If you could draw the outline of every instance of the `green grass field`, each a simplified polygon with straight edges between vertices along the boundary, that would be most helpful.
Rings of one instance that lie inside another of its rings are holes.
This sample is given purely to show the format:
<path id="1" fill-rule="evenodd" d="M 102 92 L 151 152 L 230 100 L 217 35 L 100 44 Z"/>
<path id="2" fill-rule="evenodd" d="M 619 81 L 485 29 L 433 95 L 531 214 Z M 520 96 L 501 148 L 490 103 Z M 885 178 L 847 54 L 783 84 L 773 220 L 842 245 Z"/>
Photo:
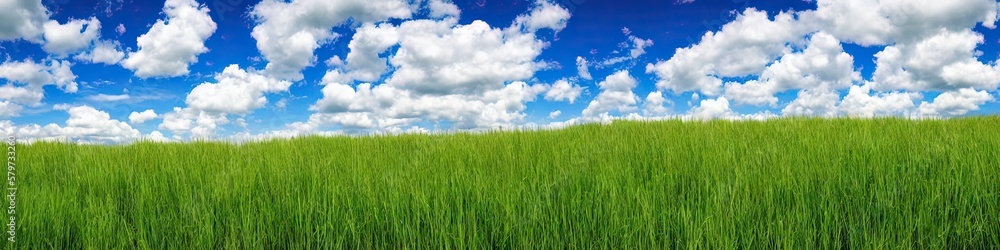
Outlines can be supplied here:
<path id="1" fill-rule="evenodd" d="M 48 143 L 18 146 L 17 242 L 7 242 L 7 248 L 169 249 L 434 248 L 612 248 L 791 249 L 836 248 L 996 249 L 1000 244 L 1000 116 L 948 120 L 913 121 L 904 119 L 782 119 L 769 121 L 655 122 L 617 122 L 610 125 L 586 125 L 548 131 L 494 132 L 479 134 L 417 135 L 365 137 L 312 137 L 235 145 L 223 143 L 137 144 L 122 146 L 94 146 Z"/>

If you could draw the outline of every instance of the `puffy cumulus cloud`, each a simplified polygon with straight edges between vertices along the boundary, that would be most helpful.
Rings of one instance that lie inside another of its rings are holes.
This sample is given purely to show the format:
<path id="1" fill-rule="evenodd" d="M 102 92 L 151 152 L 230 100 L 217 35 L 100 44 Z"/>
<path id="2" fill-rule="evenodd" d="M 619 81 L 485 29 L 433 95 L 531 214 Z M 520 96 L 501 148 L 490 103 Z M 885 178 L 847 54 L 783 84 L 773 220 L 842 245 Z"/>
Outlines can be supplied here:
<path id="1" fill-rule="evenodd" d="M 872 117 L 893 116 L 912 116 L 915 105 L 915 101 L 922 99 L 921 93 L 903 92 L 873 92 L 869 86 L 852 86 L 849 92 L 843 99 L 839 107 L 841 114 L 853 117 L 863 117 L 868 118 Z"/>
<path id="2" fill-rule="evenodd" d="M 456 24 L 454 18 L 441 21 L 423 20 L 406 21 L 398 27 L 400 38 L 399 48 L 389 61 L 395 70 L 385 83 L 401 89 L 430 94 L 474 94 L 503 87 L 503 83 L 529 78 L 544 65 L 534 60 L 544 48 L 544 42 L 536 39 L 533 33 L 523 33 L 491 27 L 486 23 L 478 20 L 466 25 Z"/>
<path id="3" fill-rule="evenodd" d="M 994 97 L 986 91 L 977 91 L 971 88 L 966 88 L 942 93 L 931 102 L 922 102 L 918 107 L 915 103 L 923 98 L 922 94 L 914 92 L 884 92 L 872 91 L 868 85 L 862 86 L 852 86 L 847 95 L 841 101 L 839 93 L 825 88 L 799 91 L 798 98 L 783 109 L 782 114 L 786 116 L 821 116 L 825 117 L 846 116 L 866 118 L 888 116 L 903 116 L 912 118 L 929 117 L 945 117 L 960 116 L 979 109 L 979 107 L 987 102 L 994 101 Z"/>
<path id="4" fill-rule="evenodd" d="M 50 20 L 43 25 L 43 35 L 45 42 L 42 48 L 49 53 L 64 56 L 68 54 L 77 52 L 83 49 L 90 47 L 91 43 L 99 37 L 101 24 L 99 20 L 93 17 L 87 20 L 71 20 L 65 24 L 61 24 L 54 20 Z"/>
<path id="5" fill-rule="evenodd" d="M 251 34 L 257 40 L 257 47 L 268 62 L 265 70 L 273 76 L 290 80 L 298 80 L 302 78 L 301 70 L 313 64 L 316 60 L 314 53 L 316 49 L 338 37 L 340 35 L 332 32 L 332 28 L 340 25 L 349 19 L 361 23 L 376 22 L 394 18 L 409 18 L 412 10 L 406 0 L 355 0 L 337 1 L 315 0 L 297 0 L 289 2 L 274 0 L 265 0 L 253 7 L 251 14 L 257 23 Z"/>
<path id="6" fill-rule="evenodd" d="M 987 102 L 994 101 L 994 97 L 986 91 L 977 91 L 971 88 L 964 88 L 955 91 L 951 91 L 943 93 L 936 97 L 932 103 L 925 102 L 920 105 L 919 110 L 919 114 L 923 116 L 939 117 L 942 116 L 960 116 L 979 109 L 979 107 Z"/>
<path id="7" fill-rule="evenodd" d="M 142 137 L 141 139 L 145 141 L 154 142 L 169 142 L 173 140 L 167 138 L 159 131 L 152 131 L 151 133 Z"/>
<path id="8" fill-rule="evenodd" d="M 238 114 L 245 114 L 255 109 L 263 107 L 267 102 L 265 93 L 281 92 L 287 91 L 292 82 L 279 80 L 258 73 L 245 71 L 235 64 L 227 67 L 220 73 L 215 76 L 217 83 L 206 82 L 195 87 L 187 96 L 186 102 L 189 107 L 202 111 L 213 113 Z"/>
<path id="9" fill-rule="evenodd" d="M 551 8 L 556 5 L 540 4 L 506 28 L 492 27 L 481 20 L 459 25 L 454 17 L 438 20 L 408 20 L 396 25 L 385 23 L 378 25 L 362 23 L 349 45 L 351 50 L 344 65 L 331 70 L 323 77 L 323 97 L 309 108 L 316 113 L 308 121 L 290 125 L 281 134 L 313 133 L 315 129 L 334 127 L 377 132 L 400 130 L 415 122 L 440 123 L 459 129 L 476 129 L 514 126 L 525 118 L 526 103 L 535 101 L 543 93 L 548 100 L 574 102 L 583 88 L 566 80 L 558 81 L 553 85 L 526 83 L 535 73 L 545 67 L 544 63 L 535 61 L 545 45 L 534 33 L 523 27 L 534 19 L 533 15 L 548 15 L 551 10 L 538 11 L 537 8 Z M 395 47 L 386 60 L 378 56 Z M 560 28 L 540 24 L 537 28 Z M 377 83 L 381 75 L 386 75 L 384 82 Z M 367 81 L 355 85 L 354 81 Z"/>
<path id="10" fill-rule="evenodd" d="M 581 79 L 587 80 L 591 80 L 593 79 L 591 74 L 589 71 L 588 61 L 585 58 L 578 56 L 576 60 L 577 70 L 578 68 L 578 74 Z"/>
<path id="11" fill-rule="evenodd" d="M 959 0 L 947 1 L 925 0 L 887 0 L 879 1 L 857 0 L 819 0 L 817 10 L 803 13 L 803 18 L 807 24 L 830 33 L 843 40 L 862 45 L 881 45 L 918 40 L 942 29 L 953 31 L 958 31 L 974 27 L 978 22 L 989 28 L 995 27 L 998 7 L 996 0 Z"/>
<path id="12" fill-rule="evenodd" d="M 352 39 L 347 46 L 351 50 L 346 57 L 348 74 L 351 79 L 370 82 L 379 80 L 382 74 L 386 71 L 387 67 L 386 59 L 379 57 L 379 54 L 391 47 L 399 43 L 400 35 L 396 28 L 390 24 L 382 24 L 377 26 L 367 22 L 357 29 Z"/>
<path id="13" fill-rule="evenodd" d="M 825 33 L 820 32 L 813 35 L 807 48 L 801 52 L 784 55 L 780 60 L 769 66 L 761 73 L 761 78 L 771 82 L 781 90 L 816 87 L 847 88 L 855 81 L 860 80 L 860 73 L 855 71 L 853 66 L 854 62 L 853 57 L 845 52 L 837 39 Z"/>
<path id="14" fill-rule="evenodd" d="M 458 7 L 449 1 L 439 0 L 430 0 L 428 3 L 428 7 L 430 11 L 429 15 L 434 18 L 453 17 L 459 17 L 461 12 Z"/>
<path id="15" fill-rule="evenodd" d="M 66 110 L 70 118 L 65 122 L 65 126 L 50 124 L 43 126 L 32 124 L 21 126 L 16 126 L 8 121 L 0 123 L 0 130 L 15 134 L 27 141 L 46 141 L 50 140 L 71 141 L 82 143 L 122 143 L 129 142 L 141 136 L 140 132 L 124 122 L 112 119 L 108 113 L 88 106 L 77 106 L 71 107 L 62 106 L 58 108 Z"/>
<path id="16" fill-rule="evenodd" d="M 121 62 L 121 66 L 134 71 L 136 76 L 143 78 L 180 76 L 188 73 L 190 64 L 197 62 L 197 56 L 209 50 L 203 44 L 216 31 L 216 24 L 208 14 L 209 9 L 193 0 L 166 0 L 163 11 L 168 18 L 159 20 L 151 27 L 149 31 L 137 38 L 138 51 L 128 53 L 128 57 Z"/>
<path id="17" fill-rule="evenodd" d="M 779 13 L 774 16 L 749 8 L 719 30 L 707 32 L 697 44 L 677 50 L 670 59 L 647 65 L 646 72 L 656 74 L 658 90 L 671 90 L 676 94 L 692 91 L 709 97 L 724 94 L 725 100 L 738 104 L 775 107 L 779 105 L 778 93 L 798 90 L 798 97 L 782 108 L 782 114 L 790 116 L 853 116 L 866 117 L 896 115 L 901 116 L 954 116 L 968 113 L 993 98 L 987 94 L 1000 86 L 1000 67 L 994 62 L 980 62 L 981 52 L 977 48 L 985 43 L 983 35 L 973 31 L 979 25 L 995 29 L 1000 4 L 992 0 L 959 0 L 946 2 L 927 0 L 840 1 L 819 0 L 815 10 Z M 886 46 L 876 56 L 876 67 L 870 79 L 862 78 L 854 67 L 854 58 L 843 50 L 841 43 L 851 43 L 866 46 Z M 922 98 L 924 91 L 942 91 L 940 105 L 917 104 Z M 743 83 L 730 82 L 723 85 L 723 78 L 751 78 Z M 697 113 L 705 109 L 700 106 L 692 109 L 691 113 Z M 847 95 L 841 98 L 842 90 L 849 88 Z M 721 102 L 717 99 L 712 103 L 717 108 Z"/>
<path id="18" fill-rule="evenodd" d="M 977 45 L 984 43 L 983 36 L 970 30 L 965 30 L 954 32 L 941 29 L 938 33 L 912 43 L 902 43 L 887 47 L 876 55 L 877 65 L 873 78 L 873 88 L 879 90 L 910 90 L 914 91 L 933 90 L 948 90 L 971 87 L 979 89 L 996 89 L 1000 83 L 1000 68 L 995 65 L 988 65 L 978 61 L 975 54 Z"/>
<path id="19" fill-rule="evenodd" d="M 10 61 L 0 64 L 0 77 L 12 82 L 17 82 L 24 83 L 33 88 L 40 88 L 46 85 L 53 84 L 57 86 L 65 92 L 70 93 L 76 92 L 78 88 L 76 81 L 75 83 L 76 75 L 70 70 L 71 63 L 67 61 L 55 60 L 48 61 L 48 65 L 40 64 L 29 59 L 22 61 Z"/>
<path id="20" fill-rule="evenodd" d="M 831 35 L 821 32 L 813 35 L 807 48 L 800 52 L 792 53 L 782 56 L 780 60 L 768 66 L 760 75 L 759 80 L 751 80 L 744 84 L 728 83 L 725 87 L 725 95 L 738 104 L 763 105 L 768 104 L 772 106 L 777 105 L 778 99 L 775 94 L 794 89 L 811 89 L 815 88 L 842 89 L 850 87 L 853 82 L 861 80 L 860 73 L 854 70 L 854 62 L 852 56 L 844 52 L 839 41 Z"/>
<path id="21" fill-rule="evenodd" d="M 522 15 L 517 17 L 514 22 L 515 27 L 521 27 L 525 29 L 529 32 L 534 32 L 543 29 L 550 29 L 557 32 L 565 28 L 571 15 L 568 10 L 546 0 L 536 0 L 534 6 L 528 15 Z"/>
<path id="22" fill-rule="evenodd" d="M 0 101 L 0 117 L 5 117 L 18 116 L 21 111 L 23 110 L 23 106 L 4 100 L 6 101 Z"/>
<path id="23" fill-rule="evenodd" d="M 21 87 L 8 84 L 9 85 L 0 86 L 0 99 L 11 102 L 9 105 L 19 104 L 30 105 L 39 105 L 44 95 L 42 90 L 28 87 Z"/>
<path id="24" fill-rule="evenodd" d="M 54 20 L 49 20 L 49 12 L 38 0 L 14 0 L 0 3 L 0 41 L 23 39 L 32 43 L 41 44 L 44 51 L 57 58 L 62 58 L 70 55 L 79 53 L 76 58 L 81 61 L 88 62 L 103 62 L 109 64 L 114 64 L 121 60 L 123 53 L 116 50 L 109 51 L 109 47 L 101 45 L 111 42 L 99 40 L 101 23 L 95 16 L 88 19 L 70 19 L 64 23 Z M 89 47 L 97 51 L 86 52 Z M 118 60 L 112 60 L 117 56 Z"/>
<path id="25" fill-rule="evenodd" d="M 691 109 L 688 114 L 689 118 L 693 119 L 702 120 L 732 118 L 736 114 L 731 110 L 729 100 L 724 97 L 719 97 L 716 99 L 706 99 L 701 101 L 699 105 Z"/>
<path id="26" fill-rule="evenodd" d="M 665 115 L 669 113 L 668 105 L 673 104 L 670 100 L 665 98 L 661 91 L 654 91 L 649 93 L 645 99 L 644 108 L 643 112 L 647 116 L 660 116 Z"/>
<path id="27" fill-rule="evenodd" d="M 157 118 L 158 116 L 155 112 L 155 111 L 151 109 L 147 109 L 147 110 L 140 112 L 133 111 L 128 117 L 131 124 L 141 124 L 147 121 Z"/>
<path id="28" fill-rule="evenodd" d="M 120 50 L 121 45 L 116 41 L 99 41 L 94 44 L 93 49 L 88 52 L 82 53 L 74 57 L 77 60 L 85 62 L 100 63 L 111 65 L 118 64 L 125 57 L 125 53 Z"/>
<path id="29" fill-rule="evenodd" d="M 490 91 L 486 93 L 481 100 L 487 103 L 487 111 L 480 115 L 477 127 L 498 126 L 496 125 L 512 126 L 515 122 L 523 120 L 525 116 L 523 112 L 527 107 L 525 103 L 535 101 L 537 96 L 545 92 L 548 87 L 540 84 L 530 85 L 520 81 L 506 85 L 503 89 L 496 91 Z M 489 123 L 483 123 L 484 120 Z"/>
<path id="30" fill-rule="evenodd" d="M 162 115 L 162 122 L 158 127 L 159 129 L 172 131 L 174 134 L 174 139 L 183 139 L 182 135 L 186 135 L 190 134 L 189 138 L 194 139 L 214 139 L 217 131 L 220 125 L 224 125 L 230 122 L 228 118 L 225 114 L 217 114 L 190 108 L 185 108 L 175 107 L 172 112 L 169 112 Z"/>
<path id="31" fill-rule="evenodd" d="M 55 85 L 65 93 L 75 93 L 78 89 L 76 78 L 70 68 L 71 63 L 67 61 L 51 60 L 47 65 L 43 63 L 37 63 L 29 59 L 22 61 L 10 61 L 0 64 L 0 78 L 8 82 L 0 88 L 0 100 L 5 108 L 5 112 L 0 112 L 0 116 L 18 116 L 24 106 L 39 106 L 44 96 L 44 85 Z"/>
<path id="32" fill-rule="evenodd" d="M 609 76 L 603 81 L 598 84 L 601 91 L 582 112 L 583 117 L 591 118 L 603 116 L 607 116 L 609 112 L 616 110 L 622 114 L 635 111 L 639 97 L 634 94 L 632 90 L 637 84 L 637 81 L 629 75 L 628 71 L 623 70 L 615 73 Z"/>
<path id="33" fill-rule="evenodd" d="M 722 80 L 718 77 L 734 77 L 758 74 L 776 58 L 787 53 L 790 49 L 787 44 L 801 40 L 811 30 L 799 24 L 794 14 L 783 12 L 771 19 L 766 12 L 750 8 L 737 16 L 736 20 L 725 25 L 717 32 L 707 32 L 701 39 L 700 43 L 684 48 L 678 48 L 670 60 L 647 64 L 646 73 L 654 73 L 659 79 L 656 84 L 658 88 L 672 91 L 676 94 L 692 91 L 696 91 L 712 96 L 721 94 Z"/>
<path id="34" fill-rule="evenodd" d="M 328 113 L 343 112 L 351 110 L 351 105 L 355 104 L 354 110 L 367 109 L 369 107 L 361 108 L 366 102 L 357 101 L 358 91 L 362 92 L 362 97 L 376 97 L 369 94 L 372 90 L 369 84 L 360 84 L 357 91 L 349 85 L 336 82 L 332 83 L 327 83 L 322 90 L 323 97 L 310 107 L 310 110 Z M 380 86 L 376 89 L 380 92 L 392 91 L 386 86 L 384 87 Z M 388 95 L 382 95 L 385 97 L 391 97 Z M 386 102 L 393 102 L 387 99 Z"/>
<path id="35" fill-rule="evenodd" d="M 230 115 L 238 115 L 234 124 L 246 128 L 245 116 L 252 111 L 260 108 L 268 103 L 264 94 L 287 91 L 291 84 L 289 81 L 279 80 L 252 70 L 248 71 L 242 69 L 237 65 L 230 65 L 215 76 L 216 82 L 205 82 L 195 87 L 187 96 L 185 101 L 188 106 L 183 108 L 177 106 L 171 111 L 158 116 L 153 116 L 162 118 L 159 129 L 172 131 L 174 140 L 193 139 L 218 139 L 217 134 L 221 127 L 231 122 Z M 142 120 L 148 118 L 150 114 L 135 113 L 137 119 Z"/>
<path id="36" fill-rule="evenodd" d="M 312 106 L 311 110 L 318 111 L 309 122 L 290 127 L 299 132 L 306 133 L 324 126 L 336 126 L 377 130 L 400 128 L 417 121 L 440 122 L 450 122 L 453 127 L 462 129 L 483 128 L 491 128 L 501 126 L 510 126 L 524 119 L 523 111 L 527 108 L 526 103 L 533 101 L 542 93 L 546 91 L 547 86 L 540 84 L 531 85 L 518 81 L 504 86 L 502 89 L 488 91 L 480 95 L 431 95 L 417 94 L 411 91 L 398 89 L 385 84 L 374 86 L 368 83 L 360 84 L 355 88 L 339 83 L 329 83 L 324 88 L 324 98 Z M 342 117 L 362 117 L 371 122 L 348 122 Z"/>
<path id="37" fill-rule="evenodd" d="M 797 98 L 785 107 L 782 111 L 783 116 L 809 116 L 834 117 L 838 115 L 837 105 L 840 100 L 840 96 L 837 92 L 823 88 L 817 89 L 808 89 L 799 91 Z"/>
<path id="38" fill-rule="evenodd" d="M 545 94 L 545 100 L 552 101 L 567 101 L 572 104 L 581 94 L 584 88 L 577 84 L 571 84 L 568 80 L 562 79 L 555 82 L 551 87 Z"/>
<path id="39" fill-rule="evenodd" d="M 49 15 L 46 9 L 39 0 L 10 0 L 0 2 L 0 41 L 9 40 L 25 39 L 25 40 L 37 43 L 42 43 L 41 37 L 44 32 L 44 24 L 48 21 Z"/>

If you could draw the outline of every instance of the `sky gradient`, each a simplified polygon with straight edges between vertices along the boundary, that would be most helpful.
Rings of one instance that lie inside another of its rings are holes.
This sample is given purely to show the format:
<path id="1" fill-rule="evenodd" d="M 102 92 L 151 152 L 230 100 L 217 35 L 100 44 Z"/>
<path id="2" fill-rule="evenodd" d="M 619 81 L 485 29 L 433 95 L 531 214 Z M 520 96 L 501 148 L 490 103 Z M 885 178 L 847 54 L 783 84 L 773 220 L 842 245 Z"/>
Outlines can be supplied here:
<path id="1" fill-rule="evenodd" d="M 999 5 L 995 0 L 819 0 L 815 1 L 689 0 L 639 1 L 573 0 L 454 0 L 294 0 L 137 1 L 123 0 L 0 0 L 0 130 L 25 140 L 69 140 L 84 143 L 121 143 L 135 140 L 182 141 L 197 139 L 240 140 L 316 134 L 355 134 L 476 130 L 518 127 L 554 127 L 619 119 L 762 119 L 785 116 L 854 117 L 896 116 L 920 119 L 994 114 L 1000 111 L 996 99 L 1000 82 L 1000 33 L 995 30 Z"/>

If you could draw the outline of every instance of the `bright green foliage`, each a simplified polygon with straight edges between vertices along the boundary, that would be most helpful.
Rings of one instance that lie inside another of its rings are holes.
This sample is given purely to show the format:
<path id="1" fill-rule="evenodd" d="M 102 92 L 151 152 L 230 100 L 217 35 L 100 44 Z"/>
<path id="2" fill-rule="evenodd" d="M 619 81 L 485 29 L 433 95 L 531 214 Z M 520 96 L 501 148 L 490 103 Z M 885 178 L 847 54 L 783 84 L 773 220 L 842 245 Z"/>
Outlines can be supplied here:
<path id="1" fill-rule="evenodd" d="M 1000 116 L 948 120 L 860 119 L 781 119 L 768 121 L 654 122 L 618 122 L 608 125 L 582 125 L 559 130 L 357 137 L 311 137 L 235 145 L 224 143 L 142 143 L 120 146 L 93 146 L 56 143 L 39 143 L 18 147 L 18 241 L 8 247 L 51 249 L 79 248 L 94 249 L 138 248 L 142 249 L 465 248 L 584 248 L 811 249 L 815 248 L 996 249 L 1000 244 Z"/>

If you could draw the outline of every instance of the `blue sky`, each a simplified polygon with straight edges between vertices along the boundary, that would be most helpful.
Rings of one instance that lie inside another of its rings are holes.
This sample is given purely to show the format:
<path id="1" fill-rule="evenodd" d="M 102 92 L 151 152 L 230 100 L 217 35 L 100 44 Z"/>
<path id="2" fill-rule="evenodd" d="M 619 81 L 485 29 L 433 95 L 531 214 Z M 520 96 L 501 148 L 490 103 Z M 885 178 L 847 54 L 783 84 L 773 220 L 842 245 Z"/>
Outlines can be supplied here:
<path id="1" fill-rule="evenodd" d="M 665 1 L 541 0 L 505 1 L 483 0 L 351 0 L 335 1 L 171 0 L 167 1 L 1 0 L 0 11 L 0 85 L 0 130 L 30 140 L 70 140 L 79 142 L 116 143 L 139 139 L 164 140 L 269 138 L 311 134 L 359 134 L 491 129 L 501 127 L 553 127 L 618 119 L 760 119 L 785 116 L 856 117 L 893 116 L 929 118 L 995 114 L 1000 108 L 996 101 L 1000 79 L 1000 33 L 994 29 L 1000 4 L 993 0 L 921 1 L 835 1 L 669 0 Z"/>

